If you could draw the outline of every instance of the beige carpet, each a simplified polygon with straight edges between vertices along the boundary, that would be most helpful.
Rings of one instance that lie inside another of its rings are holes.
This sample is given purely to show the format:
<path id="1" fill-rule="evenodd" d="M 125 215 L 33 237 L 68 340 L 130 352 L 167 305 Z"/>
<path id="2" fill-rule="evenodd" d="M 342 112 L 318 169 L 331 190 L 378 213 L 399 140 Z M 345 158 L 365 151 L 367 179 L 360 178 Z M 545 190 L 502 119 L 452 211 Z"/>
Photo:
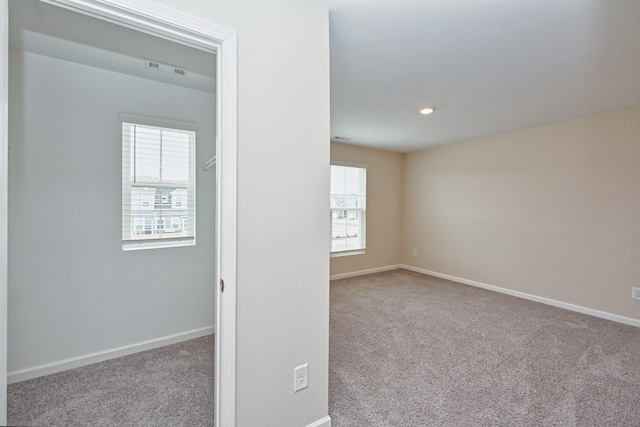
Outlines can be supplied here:
<path id="1" fill-rule="evenodd" d="M 640 426 L 640 329 L 525 300 L 403 270 L 335 281 L 331 284 L 329 412 L 333 427 L 382 426 Z"/>
<path id="2" fill-rule="evenodd" d="M 214 364 L 214 344 L 213 335 L 176 344 L 10 385 L 8 389 L 8 425 L 19 426 L 213 426 L 214 422 Z"/>
<path id="3" fill-rule="evenodd" d="M 329 412 L 334 427 L 402 426 L 640 426 L 640 329 L 403 270 L 331 282 L 330 381 Z M 9 388 L 9 425 L 100 426 L 213 426 L 213 336 L 202 338 L 8 386 Z"/>

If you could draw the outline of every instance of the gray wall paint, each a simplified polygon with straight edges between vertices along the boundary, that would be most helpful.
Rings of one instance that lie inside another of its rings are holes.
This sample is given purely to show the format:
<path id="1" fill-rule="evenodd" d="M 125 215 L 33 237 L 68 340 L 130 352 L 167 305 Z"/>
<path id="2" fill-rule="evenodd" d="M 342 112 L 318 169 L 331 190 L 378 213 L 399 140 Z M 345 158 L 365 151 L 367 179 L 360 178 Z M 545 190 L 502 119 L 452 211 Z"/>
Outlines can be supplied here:
<path id="1" fill-rule="evenodd" d="M 3 125 L 7 114 L 8 104 L 4 101 L 8 94 L 8 49 L 6 29 L 8 25 L 8 0 L 0 0 L 0 24 L 3 29 L 2 43 L 0 43 L 0 96 L 3 100 L 0 104 L 0 115 L 3 119 L 3 124 L 0 130 L 0 182 L 0 424 L 7 424 L 7 293 L 8 229 L 8 161 L 7 156 L 8 142 L 7 127 Z"/>
<path id="2" fill-rule="evenodd" d="M 121 127 L 117 113 L 123 112 L 199 123 L 197 166 L 209 159 L 215 152 L 215 95 L 19 51 L 10 51 L 9 263 L 8 354 L 9 372 L 213 325 L 214 318 L 214 295 L 215 243 L 214 239 L 215 171 L 197 168 L 197 246 L 124 252 L 121 248 Z"/>

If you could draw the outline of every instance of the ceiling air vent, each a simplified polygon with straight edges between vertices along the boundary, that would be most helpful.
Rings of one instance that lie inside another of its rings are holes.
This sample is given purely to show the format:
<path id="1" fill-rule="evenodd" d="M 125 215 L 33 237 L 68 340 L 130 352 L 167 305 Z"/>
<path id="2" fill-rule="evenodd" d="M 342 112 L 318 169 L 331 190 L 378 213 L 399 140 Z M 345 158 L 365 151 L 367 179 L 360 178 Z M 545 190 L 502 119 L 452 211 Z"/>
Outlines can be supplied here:
<path id="1" fill-rule="evenodd" d="M 157 71 L 181 76 L 185 78 L 187 70 L 186 69 L 171 65 L 148 59 L 145 58 L 145 68 Z"/>
<path id="2" fill-rule="evenodd" d="M 335 136 L 332 138 L 336 141 L 346 142 L 350 142 L 354 139 L 351 138 L 339 136 Z"/>

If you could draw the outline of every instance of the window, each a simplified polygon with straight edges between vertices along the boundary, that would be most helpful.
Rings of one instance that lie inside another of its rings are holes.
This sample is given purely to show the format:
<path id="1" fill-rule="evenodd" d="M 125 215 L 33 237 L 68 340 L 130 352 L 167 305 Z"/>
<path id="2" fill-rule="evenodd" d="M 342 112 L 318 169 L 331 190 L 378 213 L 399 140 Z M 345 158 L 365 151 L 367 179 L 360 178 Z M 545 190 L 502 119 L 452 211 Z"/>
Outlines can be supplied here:
<path id="1" fill-rule="evenodd" d="M 331 254 L 336 255 L 345 255 L 363 253 L 366 246 L 366 166 L 342 164 L 331 164 L 331 185 L 330 204 L 331 226 Z"/>
<path id="2" fill-rule="evenodd" d="M 187 124 L 188 129 L 156 126 L 157 120 L 149 119 L 153 124 L 144 123 L 144 119 L 135 121 L 122 120 L 122 169 L 123 173 L 122 190 L 122 238 L 124 250 L 158 247 L 195 245 L 195 143 L 196 139 L 195 126 Z"/>

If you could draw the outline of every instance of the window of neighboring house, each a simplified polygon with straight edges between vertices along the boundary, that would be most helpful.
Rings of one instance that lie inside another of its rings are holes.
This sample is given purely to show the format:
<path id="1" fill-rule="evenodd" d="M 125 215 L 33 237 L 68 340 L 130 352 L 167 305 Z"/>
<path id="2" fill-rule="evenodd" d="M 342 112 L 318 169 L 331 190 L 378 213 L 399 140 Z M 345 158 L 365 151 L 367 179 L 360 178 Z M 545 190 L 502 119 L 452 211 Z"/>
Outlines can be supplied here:
<path id="1" fill-rule="evenodd" d="M 171 197 L 172 208 L 177 209 L 179 209 L 185 207 L 186 205 L 185 203 L 187 198 L 187 194 L 186 190 L 180 189 L 179 189 L 172 192 Z"/>
<path id="2" fill-rule="evenodd" d="M 123 173 L 122 190 L 122 238 L 124 250 L 191 245 L 195 245 L 195 147 L 196 139 L 195 124 L 181 124 L 187 126 L 160 126 L 159 120 L 134 117 L 135 121 L 122 119 L 122 169 Z M 183 227 L 174 227 L 174 220 L 176 216 L 182 226 L 181 216 L 185 218 Z"/>
<path id="3" fill-rule="evenodd" d="M 364 253 L 366 246 L 366 166 L 337 163 L 332 163 L 331 168 L 330 208 L 331 228 L 331 256 L 359 254 Z"/>
<path id="4" fill-rule="evenodd" d="M 161 233 L 164 231 L 164 227 L 165 219 L 163 218 L 158 218 L 156 221 L 156 227 L 157 233 Z"/>
<path id="5" fill-rule="evenodd" d="M 142 218 L 134 218 L 132 224 L 132 234 L 139 235 L 143 234 L 144 230 L 144 219 Z"/>

